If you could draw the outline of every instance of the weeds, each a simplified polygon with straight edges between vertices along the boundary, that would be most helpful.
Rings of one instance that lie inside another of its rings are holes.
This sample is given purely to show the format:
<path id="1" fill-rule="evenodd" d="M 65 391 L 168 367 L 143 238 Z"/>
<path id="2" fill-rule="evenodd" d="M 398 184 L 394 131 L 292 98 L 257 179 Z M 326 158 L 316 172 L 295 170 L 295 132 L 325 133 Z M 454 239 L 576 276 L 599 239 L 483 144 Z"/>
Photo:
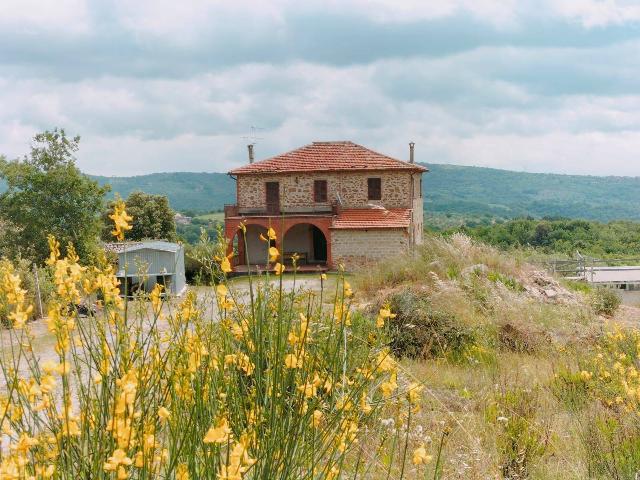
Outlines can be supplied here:
<path id="1" fill-rule="evenodd" d="M 596 314 L 609 316 L 613 316 L 621 304 L 621 298 L 614 290 L 607 288 L 597 288 L 591 292 L 591 305 Z"/>
<path id="2" fill-rule="evenodd" d="M 31 309 L 19 276 L 7 262 L 0 266 L 0 288 L 10 310 L 11 328 L 3 332 L 0 368 L 6 389 L 0 397 L 0 424 L 8 446 L 0 452 L 0 478 L 180 479 L 332 479 L 347 475 L 356 479 L 377 462 L 361 444 L 378 429 L 380 412 L 395 412 L 396 424 L 409 430 L 411 414 L 419 408 L 418 388 L 399 379 L 397 365 L 387 350 L 385 329 L 351 309 L 352 288 L 340 278 L 331 308 L 326 310 L 313 293 L 283 290 L 282 276 L 273 284 L 268 277 L 250 279 L 249 295 L 239 295 L 225 280 L 230 268 L 228 257 L 218 255 L 214 265 L 220 281 L 213 290 L 217 313 L 208 311 L 192 291 L 178 303 L 168 302 L 158 284 L 150 294 L 140 293 L 132 300 L 121 298 L 113 267 L 104 261 L 91 268 L 80 265 L 71 245 L 63 258 L 57 241 L 50 237 L 50 264 L 56 289 L 48 307 L 47 327 L 55 340 L 54 359 L 42 362 L 37 358 L 26 319 Z M 97 295 L 101 300 L 98 314 L 82 321 L 70 306 Z M 113 212 L 114 234 L 121 240 L 129 226 L 124 204 L 118 202 Z M 408 438 L 403 449 L 394 449 L 388 462 L 404 466 L 409 446 Z M 424 469 L 429 456 L 416 448 L 413 474 Z M 269 248 L 269 261 L 277 262 L 279 251 Z M 399 427 L 391 438 L 394 443 L 402 443 Z"/>

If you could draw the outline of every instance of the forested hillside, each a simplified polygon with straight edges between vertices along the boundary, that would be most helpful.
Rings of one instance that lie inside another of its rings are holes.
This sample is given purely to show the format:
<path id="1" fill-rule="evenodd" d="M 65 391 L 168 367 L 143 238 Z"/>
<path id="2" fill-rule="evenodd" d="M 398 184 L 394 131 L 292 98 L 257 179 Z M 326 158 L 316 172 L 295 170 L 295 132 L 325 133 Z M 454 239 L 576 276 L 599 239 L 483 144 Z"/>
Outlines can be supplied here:
<path id="1" fill-rule="evenodd" d="M 527 173 L 476 167 L 433 164 L 429 166 L 431 172 L 426 175 L 424 183 L 425 199 L 425 212 L 483 215 L 506 218 L 529 216 L 539 218 L 547 216 L 600 220 L 627 219 L 640 220 L 640 177 L 606 177 Z"/>
<path id="2" fill-rule="evenodd" d="M 528 173 L 486 168 L 437 164 L 428 164 L 430 171 L 424 178 L 425 210 L 426 214 L 441 214 L 499 218 L 504 219 L 527 216 L 539 218 L 547 216 L 588 219 L 604 221 L 616 219 L 640 220 L 640 177 L 605 177 Z M 227 174 L 217 173 L 174 172 L 130 177 L 95 177 L 101 184 L 108 183 L 112 186 L 112 196 L 116 192 L 125 198 L 131 191 L 140 190 L 148 193 L 168 195 L 172 208 L 178 210 L 188 210 L 204 212 L 219 209 L 226 203 L 233 203 L 235 199 L 235 182 Z"/>

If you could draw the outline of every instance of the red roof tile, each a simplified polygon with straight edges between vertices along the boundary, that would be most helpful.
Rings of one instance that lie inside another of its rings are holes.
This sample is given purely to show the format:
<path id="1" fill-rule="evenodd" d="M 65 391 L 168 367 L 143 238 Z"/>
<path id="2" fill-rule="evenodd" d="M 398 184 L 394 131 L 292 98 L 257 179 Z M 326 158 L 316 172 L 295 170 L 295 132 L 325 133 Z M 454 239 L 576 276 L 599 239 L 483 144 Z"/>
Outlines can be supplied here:
<path id="1" fill-rule="evenodd" d="M 362 146 L 348 141 L 335 141 L 333 142 L 315 142 L 292 151 L 231 170 L 230 174 L 278 173 L 285 172 L 373 170 L 398 170 L 429 171 L 425 167 L 396 159 L 373 151 Z"/>
<path id="2" fill-rule="evenodd" d="M 334 219 L 330 228 L 337 229 L 362 229 L 385 228 L 406 228 L 410 226 L 411 209 L 397 209 L 369 208 L 367 209 L 351 209 L 341 211 Z"/>

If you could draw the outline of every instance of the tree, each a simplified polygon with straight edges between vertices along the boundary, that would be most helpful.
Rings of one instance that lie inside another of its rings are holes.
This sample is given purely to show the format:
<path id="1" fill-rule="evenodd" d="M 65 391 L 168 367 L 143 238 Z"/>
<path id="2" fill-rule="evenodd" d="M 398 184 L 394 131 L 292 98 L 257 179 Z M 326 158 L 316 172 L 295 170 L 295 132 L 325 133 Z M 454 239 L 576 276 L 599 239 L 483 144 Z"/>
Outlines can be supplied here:
<path id="1" fill-rule="evenodd" d="M 48 255 L 47 234 L 53 234 L 64 248 L 69 243 L 73 244 L 79 256 L 86 261 L 96 249 L 101 225 L 100 214 L 104 209 L 104 195 L 110 188 L 103 187 L 80 172 L 75 163 L 75 153 L 78 149 L 80 137 L 68 138 L 64 130 L 56 129 L 37 134 L 34 138 L 30 154 L 22 159 L 9 161 L 0 157 L 0 178 L 7 182 L 7 191 L 0 195 L 0 221 L 12 227 L 12 235 L 0 238 L 0 252 L 10 256 L 20 256 L 40 264 Z"/>
<path id="2" fill-rule="evenodd" d="M 137 241 L 145 239 L 163 239 L 172 241 L 176 239 L 176 228 L 174 218 L 174 212 L 170 207 L 169 202 L 167 197 L 163 195 L 155 195 L 142 192 L 132 192 L 125 201 L 126 205 L 127 213 L 133 217 L 132 225 L 132 229 L 127 232 L 127 240 L 132 240 Z M 104 225 L 102 235 L 103 240 L 114 240 L 111 234 L 112 228 L 112 223 L 108 216 L 112 213 L 114 202 L 111 202 L 107 210 L 103 216 Z"/>

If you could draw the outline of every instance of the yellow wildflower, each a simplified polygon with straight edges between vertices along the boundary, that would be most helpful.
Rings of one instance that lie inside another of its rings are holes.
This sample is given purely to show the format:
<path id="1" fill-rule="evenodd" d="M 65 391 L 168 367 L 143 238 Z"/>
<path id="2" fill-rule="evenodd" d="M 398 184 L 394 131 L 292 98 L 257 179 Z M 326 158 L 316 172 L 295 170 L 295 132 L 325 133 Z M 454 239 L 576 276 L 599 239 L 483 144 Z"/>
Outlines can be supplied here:
<path id="1" fill-rule="evenodd" d="M 281 275 L 285 270 L 285 266 L 280 263 L 276 263 L 274 266 L 274 270 L 276 275 Z"/>
<path id="2" fill-rule="evenodd" d="M 211 443 L 215 443 L 220 444 L 227 443 L 229 439 L 232 432 L 229 426 L 227 418 L 223 416 L 220 420 L 216 426 L 209 429 L 203 440 L 207 444 Z"/>
<path id="3" fill-rule="evenodd" d="M 432 456 L 427 454 L 426 449 L 423 444 L 413 451 L 412 459 L 413 465 L 426 465 L 432 461 Z"/>
<path id="4" fill-rule="evenodd" d="M 324 415 L 322 411 L 320 410 L 314 410 L 312 414 L 312 419 L 311 417 L 312 425 L 315 429 L 319 427 Z"/>
<path id="5" fill-rule="evenodd" d="M 302 368 L 303 364 L 302 362 L 302 358 L 294 354 L 287 354 L 285 357 L 285 361 L 284 361 L 286 368 L 292 369 L 301 368 Z"/>
<path id="6" fill-rule="evenodd" d="M 278 258 L 280 254 L 277 248 L 272 246 L 271 248 L 270 246 L 268 251 L 269 257 L 269 262 L 275 262 Z"/>
<path id="7" fill-rule="evenodd" d="M 120 241 L 124 240 L 125 231 L 131 230 L 132 226 L 128 223 L 134 219 L 127 214 L 125 209 L 126 207 L 125 203 L 120 198 L 114 206 L 114 210 L 113 214 L 109 215 L 109 218 L 113 220 L 114 224 L 114 229 L 111 233 Z"/>
<path id="8" fill-rule="evenodd" d="M 392 314 L 390 309 L 388 307 L 384 307 L 379 310 L 379 313 L 376 320 L 376 325 L 379 329 L 380 328 L 384 327 L 386 318 L 387 319 L 391 319 L 396 317 L 396 314 Z"/>
<path id="9" fill-rule="evenodd" d="M 190 478 L 187 465 L 184 463 L 182 463 L 177 466 L 175 480 L 190 480 Z"/>
<path id="10" fill-rule="evenodd" d="M 226 257 L 225 257 L 221 260 L 220 265 L 221 271 L 224 273 L 230 273 L 232 270 L 230 262 L 228 258 Z"/>
<path id="11" fill-rule="evenodd" d="M 170 418 L 171 414 L 169 410 L 163 406 L 161 406 L 158 410 L 158 416 L 161 421 L 164 421 Z"/>

